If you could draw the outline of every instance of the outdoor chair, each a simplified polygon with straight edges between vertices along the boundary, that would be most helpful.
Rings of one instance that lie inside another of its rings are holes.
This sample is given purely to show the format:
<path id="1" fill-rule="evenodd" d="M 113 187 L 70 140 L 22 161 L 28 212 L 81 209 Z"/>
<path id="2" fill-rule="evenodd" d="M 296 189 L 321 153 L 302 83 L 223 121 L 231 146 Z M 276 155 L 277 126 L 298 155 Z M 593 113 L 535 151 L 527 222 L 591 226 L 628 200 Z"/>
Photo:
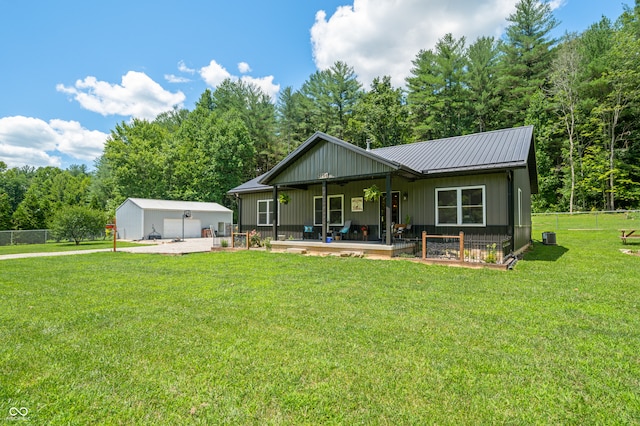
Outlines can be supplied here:
<path id="1" fill-rule="evenodd" d="M 304 225 L 303 235 L 303 239 L 305 239 L 305 237 L 308 237 L 309 239 L 313 239 L 314 229 L 315 228 L 311 225 Z"/>
<path id="2" fill-rule="evenodd" d="M 351 220 L 347 220 L 345 223 L 343 228 L 338 231 L 338 232 L 342 239 L 347 239 L 347 237 L 350 231 L 351 225 Z"/>
<path id="3" fill-rule="evenodd" d="M 403 238 L 403 235 L 407 226 L 406 224 L 395 224 L 393 227 L 393 235 L 394 239 L 399 239 Z"/>

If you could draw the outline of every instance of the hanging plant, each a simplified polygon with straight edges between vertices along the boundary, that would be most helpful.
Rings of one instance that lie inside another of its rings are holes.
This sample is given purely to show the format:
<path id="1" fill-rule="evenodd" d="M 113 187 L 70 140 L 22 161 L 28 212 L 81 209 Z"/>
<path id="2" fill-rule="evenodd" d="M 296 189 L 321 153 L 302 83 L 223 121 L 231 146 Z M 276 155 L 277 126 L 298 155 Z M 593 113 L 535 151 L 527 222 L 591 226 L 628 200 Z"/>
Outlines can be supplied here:
<path id="1" fill-rule="evenodd" d="M 289 195 L 285 193 L 281 193 L 279 196 L 279 203 L 286 205 L 290 202 L 290 197 Z"/>
<path id="2" fill-rule="evenodd" d="M 364 199 L 369 202 L 376 201 L 380 198 L 381 194 L 381 191 L 375 184 L 370 187 L 363 190 L 364 194 Z"/>

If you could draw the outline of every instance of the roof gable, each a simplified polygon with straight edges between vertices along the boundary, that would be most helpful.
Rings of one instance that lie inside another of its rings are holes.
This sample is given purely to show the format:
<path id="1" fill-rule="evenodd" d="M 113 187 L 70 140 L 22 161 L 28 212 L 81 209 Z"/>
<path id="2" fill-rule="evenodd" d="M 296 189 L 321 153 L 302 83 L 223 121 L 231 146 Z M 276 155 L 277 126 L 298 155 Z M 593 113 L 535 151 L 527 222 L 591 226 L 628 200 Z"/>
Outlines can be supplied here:
<path id="1" fill-rule="evenodd" d="M 394 161 L 378 156 L 371 152 L 323 133 L 317 132 L 257 182 L 264 185 L 304 184 L 321 180 L 335 180 L 348 179 L 366 176 L 378 176 L 406 168 Z"/>

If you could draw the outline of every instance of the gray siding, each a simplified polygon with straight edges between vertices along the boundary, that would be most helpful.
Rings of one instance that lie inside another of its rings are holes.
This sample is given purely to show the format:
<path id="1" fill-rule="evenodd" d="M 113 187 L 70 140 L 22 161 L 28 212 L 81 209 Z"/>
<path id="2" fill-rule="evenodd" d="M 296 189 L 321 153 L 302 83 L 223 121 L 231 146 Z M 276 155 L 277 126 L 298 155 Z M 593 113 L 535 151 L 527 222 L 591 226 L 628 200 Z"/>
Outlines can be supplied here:
<path id="1" fill-rule="evenodd" d="M 508 182 L 506 173 L 484 174 L 421 180 L 411 182 L 395 176 L 392 180 L 392 190 L 400 192 L 400 217 L 403 222 L 408 214 L 416 232 L 425 231 L 443 234 L 462 231 L 475 234 L 492 233 L 502 233 L 506 235 L 509 209 L 507 197 Z M 486 228 L 470 226 L 450 227 L 435 227 L 435 194 L 436 188 L 471 186 L 484 185 L 486 192 Z M 380 220 L 380 202 L 364 202 L 363 212 L 351 212 L 351 197 L 363 197 L 363 189 L 375 184 L 385 193 L 386 184 L 384 179 L 372 179 L 352 182 L 340 185 L 328 183 L 327 195 L 344 195 L 344 220 L 351 220 L 354 229 L 366 224 L 371 230 L 371 235 L 377 237 Z M 314 215 L 313 206 L 314 197 L 322 195 L 322 185 L 309 185 L 308 190 L 280 190 L 279 193 L 287 193 L 291 200 L 289 204 L 280 206 L 279 233 L 288 237 L 301 238 L 303 224 L 313 224 Z M 274 199 L 271 191 L 242 195 L 242 219 L 243 231 L 255 229 L 263 236 L 271 236 L 272 226 L 257 226 L 257 201 Z M 402 197 L 406 192 L 406 200 Z"/>
<path id="2" fill-rule="evenodd" d="M 532 225 L 531 210 L 531 190 L 529 177 L 529 173 L 527 169 L 516 169 L 514 172 L 514 214 L 515 218 L 514 223 L 514 250 L 517 251 L 528 245 L 531 240 Z M 519 189 L 521 192 L 521 199 L 519 196 Z"/>
<path id="3" fill-rule="evenodd" d="M 278 184 L 318 181 L 321 176 L 330 176 L 334 178 L 342 178 L 354 176 L 361 176 L 382 174 L 393 170 L 388 166 L 336 144 L 324 142 L 313 147 L 290 166 L 273 179 L 269 184 Z"/>

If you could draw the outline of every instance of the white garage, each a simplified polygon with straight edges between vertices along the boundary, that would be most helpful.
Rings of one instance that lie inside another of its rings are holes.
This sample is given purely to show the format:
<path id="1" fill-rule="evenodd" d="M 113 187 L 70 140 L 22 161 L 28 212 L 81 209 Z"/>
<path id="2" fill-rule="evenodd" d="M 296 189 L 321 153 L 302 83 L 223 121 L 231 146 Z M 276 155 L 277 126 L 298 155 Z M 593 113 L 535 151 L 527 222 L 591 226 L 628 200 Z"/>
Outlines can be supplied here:
<path id="1" fill-rule="evenodd" d="M 154 238 L 171 239 L 182 238 L 184 228 L 184 238 L 198 238 L 204 235 L 206 231 L 213 229 L 218 236 L 230 235 L 233 219 L 233 211 L 217 203 L 129 198 L 116 209 L 116 223 L 118 234 L 118 238 L 128 240 L 140 240 Z"/>

